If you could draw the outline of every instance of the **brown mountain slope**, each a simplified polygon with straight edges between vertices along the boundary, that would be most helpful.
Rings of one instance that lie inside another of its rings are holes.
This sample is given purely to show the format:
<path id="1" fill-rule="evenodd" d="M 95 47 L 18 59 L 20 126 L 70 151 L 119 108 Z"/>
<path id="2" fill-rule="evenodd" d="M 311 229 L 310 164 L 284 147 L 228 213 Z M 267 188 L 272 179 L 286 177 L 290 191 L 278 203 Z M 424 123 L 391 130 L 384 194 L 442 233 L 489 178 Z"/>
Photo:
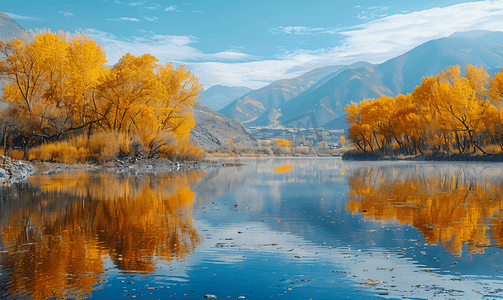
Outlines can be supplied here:
<path id="1" fill-rule="evenodd" d="M 226 116 L 242 123 L 246 123 L 254 120 L 271 107 L 276 108 L 290 100 L 309 88 L 311 86 L 328 75 L 341 69 L 345 66 L 331 66 L 317 69 L 316 69 L 295 78 L 280 80 L 274 82 L 260 89 L 252 91 L 244 96 L 234 101 L 230 104 L 219 111 L 221 113 Z"/>
<path id="2" fill-rule="evenodd" d="M 244 128 L 240 123 L 234 120 L 230 119 L 219 113 L 198 102 L 195 102 L 193 108 L 193 115 L 196 125 L 191 131 L 190 136 L 191 142 L 207 151 L 217 149 L 231 142 L 236 144 L 253 145 L 256 141 Z"/>

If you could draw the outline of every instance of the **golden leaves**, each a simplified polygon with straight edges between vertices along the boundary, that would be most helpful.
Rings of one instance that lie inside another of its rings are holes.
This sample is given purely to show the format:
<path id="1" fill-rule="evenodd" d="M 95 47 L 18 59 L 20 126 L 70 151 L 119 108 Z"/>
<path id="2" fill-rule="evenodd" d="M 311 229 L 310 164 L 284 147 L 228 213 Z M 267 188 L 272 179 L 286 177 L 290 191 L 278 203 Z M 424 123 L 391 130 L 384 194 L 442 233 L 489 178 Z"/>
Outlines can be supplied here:
<path id="1" fill-rule="evenodd" d="M 289 172 L 293 169 L 292 168 L 291 166 L 284 166 L 276 168 L 273 170 L 276 172 L 282 173 L 283 172 Z"/>
<path id="2" fill-rule="evenodd" d="M 503 90 L 503 77 L 497 73 L 489 83 L 489 93 L 486 87 L 488 83 L 488 75 L 481 66 L 477 67 L 468 64 L 466 70 L 466 76 L 462 76 L 459 66 L 454 66 L 447 68 L 441 73 L 436 76 L 431 76 L 424 77 L 421 85 L 415 88 L 413 94 L 403 95 L 398 95 L 395 99 L 383 96 L 378 99 L 372 99 L 361 101 L 358 105 L 353 103 L 346 109 L 348 116 L 347 120 L 350 125 L 349 139 L 360 149 L 366 151 L 386 150 L 396 148 L 401 148 L 412 154 L 417 151 L 421 152 L 431 149 L 435 151 L 442 149 L 449 151 L 456 150 L 462 153 L 469 151 L 471 147 L 486 153 L 483 149 L 484 144 L 498 142 L 502 146 L 501 137 L 503 133 L 503 123 L 500 117 L 502 93 L 497 91 Z M 485 134 L 490 132 L 491 136 Z"/>
<path id="3" fill-rule="evenodd" d="M 192 105 L 202 87 L 198 79 L 183 64 L 175 68 L 171 63 L 160 65 L 155 57 L 149 54 L 136 57 L 128 53 L 123 56 L 111 71 L 107 68 L 105 51 L 90 36 L 80 33 L 72 34 L 61 32 L 56 34 L 49 31 L 36 34 L 32 40 L 13 40 L 8 43 L 0 43 L 0 49 L 6 58 L 0 62 L 0 72 L 10 78 L 4 89 L 3 99 L 14 105 L 10 114 L 19 120 L 28 118 L 34 121 L 29 124 L 20 124 L 19 132 L 26 131 L 27 136 L 35 134 L 52 137 L 58 137 L 65 132 L 86 127 L 90 130 L 113 131 L 131 134 L 136 133 L 142 136 L 144 144 L 148 145 L 159 133 L 166 132 L 179 139 L 187 138 L 195 123 L 192 116 Z"/>

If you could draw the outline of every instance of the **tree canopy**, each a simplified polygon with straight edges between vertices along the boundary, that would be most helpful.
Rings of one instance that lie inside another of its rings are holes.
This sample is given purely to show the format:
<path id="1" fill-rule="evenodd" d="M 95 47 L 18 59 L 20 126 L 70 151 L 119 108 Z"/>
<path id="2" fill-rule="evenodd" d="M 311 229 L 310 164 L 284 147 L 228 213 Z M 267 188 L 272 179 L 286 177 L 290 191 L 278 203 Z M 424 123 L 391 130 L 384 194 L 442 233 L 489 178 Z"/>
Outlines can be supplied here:
<path id="1" fill-rule="evenodd" d="M 183 65 L 175 67 L 172 63 L 160 64 L 154 56 L 147 54 L 137 57 L 127 52 L 111 70 L 107 65 L 105 50 L 89 35 L 78 32 L 72 35 L 66 32 L 53 33 L 49 31 L 29 34 L 22 39 L 0 43 L 1 56 L 5 59 L 0 60 L 0 75 L 7 79 L 2 100 L 10 104 L 2 123 L 4 130 L 3 136 L 11 143 L 29 147 L 30 141 L 41 140 L 55 141 L 73 131 L 86 132 L 90 134 L 95 131 L 116 132 L 139 135 L 147 146 L 156 140 L 156 145 L 167 136 L 177 139 L 186 139 L 195 123 L 192 117 L 192 106 L 194 99 L 203 88 L 198 79 Z"/>
<path id="2" fill-rule="evenodd" d="M 378 99 L 370 99 L 364 100 L 358 104 L 352 103 L 345 109 L 348 115 L 347 120 L 350 125 L 349 138 L 358 149 L 365 151 L 388 151 L 394 149 L 399 149 L 408 154 L 422 153 L 426 150 L 466 153 L 477 149 L 485 154 L 491 154 L 485 150 L 488 145 L 498 145 L 503 152 L 503 125 L 502 121 L 503 95 L 503 70 L 491 79 L 481 66 L 477 67 L 468 64 L 465 71 L 466 75 L 462 75 L 459 66 L 452 66 L 435 76 L 425 76 L 421 84 L 411 94 L 399 95 L 395 98 L 383 96 Z"/>

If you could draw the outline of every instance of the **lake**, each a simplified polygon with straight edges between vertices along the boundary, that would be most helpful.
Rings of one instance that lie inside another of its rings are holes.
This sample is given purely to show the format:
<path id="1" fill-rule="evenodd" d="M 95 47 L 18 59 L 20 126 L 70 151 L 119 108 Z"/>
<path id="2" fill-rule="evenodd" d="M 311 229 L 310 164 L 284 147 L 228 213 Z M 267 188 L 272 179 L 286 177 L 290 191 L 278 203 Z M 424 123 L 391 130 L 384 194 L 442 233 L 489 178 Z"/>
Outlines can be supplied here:
<path id="1" fill-rule="evenodd" d="M 372 299 L 499 299 L 503 298 L 503 197 L 503 163 L 394 162 L 361 162 L 343 161 L 339 158 L 241 158 L 227 161 L 240 161 L 244 166 L 166 173 L 142 172 L 70 172 L 32 177 L 27 181 L 0 188 L 0 298 L 42 299 L 49 298 L 96 298 L 201 299 L 205 297 L 259 299 Z"/>

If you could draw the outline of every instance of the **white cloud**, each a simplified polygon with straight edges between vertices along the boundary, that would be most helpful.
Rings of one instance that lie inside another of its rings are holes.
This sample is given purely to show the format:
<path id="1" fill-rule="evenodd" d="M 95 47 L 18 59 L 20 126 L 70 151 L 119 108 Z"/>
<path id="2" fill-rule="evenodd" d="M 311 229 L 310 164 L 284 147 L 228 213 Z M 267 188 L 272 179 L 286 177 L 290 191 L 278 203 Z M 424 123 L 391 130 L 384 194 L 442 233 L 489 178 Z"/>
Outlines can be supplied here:
<path id="1" fill-rule="evenodd" d="M 445 8 L 436 8 L 403 14 L 398 14 L 384 17 L 344 30 L 331 30 L 323 28 L 313 28 L 298 26 L 276 28 L 276 33 L 283 32 L 292 34 L 323 33 L 339 34 L 344 37 L 343 41 L 339 46 L 315 50 L 298 50 L 278 56 L 278 60 L 268 60 L 249 63 L 204 63 L 193 66 L 203 73 L 208 85 L 223 83 L 230 84 L 234 82 L 253 88 L 262 83 L 285 78 L 290 78 L 318 67 L 340 64 L 348 64 L 360 61 L 367 61 L 373 63 L 380 63 L 402 54 L 423 43 L 430 40 L 448 36 L 457 31 L 480 30 L 503 30 L 503 1 L 491 1 L 487 0 L 453 5 Z M 260 70 L 267 70 L 267 77 Z"/>
<path id="2" fill-rule="evenodd" d="M 189 63 L 188 66 L 192 69 L 194 74 L 201 79 L 200 81 L 208 87 L 218 84 L 230 86 L 247 86 L 255 89 L 263 87 L 271 82 L 279 79 L 301 75 L 304 72 L 293 73 L 285 76 L 289 70 L 295 67 L 295 62 L 288 60 L 265 60 L 259 61 L 240 63 L 207 62 L 199 63 Z"/>
<path id="3" fill-rule="evenodd" d="M 158 17 L 153 16 L 155 17 L 148 17 L 144 16 L 144 18 L 148 21 L 154 21 L 158 20 Z"/>
<path id="4" fill-rule="evenodd" d="M 125 17 L 121 17 L 117 19 L 109 18 L 106 20 L 117 21 L 132 21 L 136 22 L 140 21 L 140 20 L 136 18 Z"/>
<path id="5" fill-rule="evenodd" d="M 270 28 L 268 31 L 273 34 L 287 33 L 288 34 L 296 34 L 301 35 L 305 34 L 312 35 L 316 35 L 322 33 L 328 33 L 333 34 L 333 32 L 331 29 L 319 28 L 313 28 L 301 26 L 279 26 L 281 27 L 274 28 Z"/>
<path id="6" fill-rule="evenodd" d="M 367 10 L 361 11 L 357 16 L 359 19 L 364 20 L 370 20 L 378 18 L 382 18 L 388 15 L 381 12 L 386 11 L 390 8 L 389 7 L 375 6 L 371 7 L 368 7 Z"/>
<path id="7" fill-rule="evenodd" d="M 230 60 L 234 61 L 245 59 L 251 59 L 254 57 L 247 54 L 236 51 L 225 51 L 211 54 L 205 53 L 190 45 L 196 42 L 196 38 L 192 36 L 156 35 L 150 32 L 144 31 L 145 35 L 140 37 L 135 36 L 125 39 L 120 39 L 112 34 L 94 29 L 87 29 L 100 43 L 104 45 L 107 55 L 108 64 L 115 64 L 119 60 L 121 56 L 127 53 L 138 56 L 148 53 L 153 55 L 158 58 L 161 63 L 169 62 L 170 61 L 184 63 L 188 61 L 200 61 L 211 60 L 215 61 Z"/>
<path id="8" fill-rule="evenodd" d="M 437 8 L 404 14 L 400 14 L 389 16 L 356 26 L 350 30 L 338 32 L 346 37 L 343 45 L 330 49 L 329 55 L 340 60 L 362 59 L 374 62 L 379 62 L 399 55 L 429 40 L 448 36 L 457 31 L 480 30 L 497 30 L 503 27 L 503 1 L 482 1 L 454 5 L 443 8 Z"/>
<path id="9" fill-rule="evenodd" d="M 44 20 L 39 18 L 34 17 L 24 16 L 11 13 L 4 13 L 8 16 L 13 19 L 28 20 Z"/>
<path id="10" fill-rule="evenodd" d="M 137 6 L 142 5 L 145 3 L 143 2 L 132 2 L 128 4 L 131 6 Z"/>
<path id="11" fill-rule="evenodd" d="M 66 17 L 71 16 L 75 16 L 74 13 L 68 12 L 60 11 L 58 12 L 62 14 Z"/>
<path id="12" fill-rule="evenodd" d="M 176 9 L 176 7 L 174 6 L 168 6 L 170 7 L 166 7 L 165 11 L 175 11 Z"/>
<path id="13" fill-rule="evenodd" d="M 404 53 L 412 48 L 430 40 L 448 36 L 457 31 L 478 30 L 503 30 L 503 0 L 491 1 L 487 0 L 453 5 L 448 7 L 431 9 L 382 17 L 351 28 L 341 29 L 320 28 L 297 26 L 280 27 L 270 30 L 274 33 L 303 34 L 337 34 L 343 37 L 342 43 L 335 47 L 312 50 L 303 49 L 292 51 L 285 51 L 275 59 L 259 60 L 251 55 L 236 51 L 226 51 L 210 54 L 204 53 L 192 45 L 198 40 L 190 36 L 176 36 L 148 34 L 142 37 L 132 37 L 126 40 L 119 39 L 107 33 L 97 31 L 91 32 L 102 41 L 106 49 L 109 63 L 113 64 L 124 54 L 130 52 L 135 55 L 150 53 L 157 57 L 161 62 L 172 61 L 187 64 L 207 87 L 217 84 L 230 85 L 240 85 L 258 88 L 278 79 L 295 77 L 318 67 L 340 64 L 348 64 L 360 61 L 367 61 L 373 63 L 380 63 Z M 385 11 L 385 8 L 371 8 L 375 11 Z"/>

